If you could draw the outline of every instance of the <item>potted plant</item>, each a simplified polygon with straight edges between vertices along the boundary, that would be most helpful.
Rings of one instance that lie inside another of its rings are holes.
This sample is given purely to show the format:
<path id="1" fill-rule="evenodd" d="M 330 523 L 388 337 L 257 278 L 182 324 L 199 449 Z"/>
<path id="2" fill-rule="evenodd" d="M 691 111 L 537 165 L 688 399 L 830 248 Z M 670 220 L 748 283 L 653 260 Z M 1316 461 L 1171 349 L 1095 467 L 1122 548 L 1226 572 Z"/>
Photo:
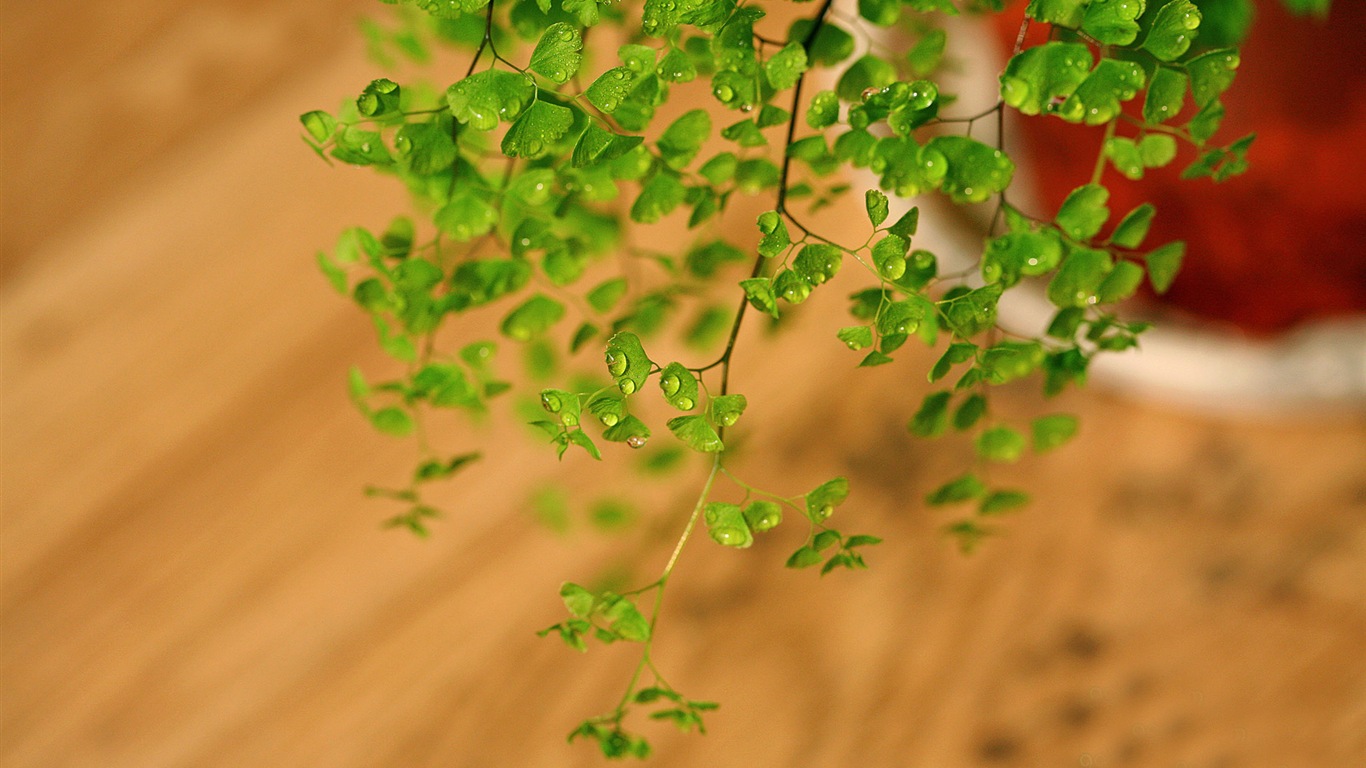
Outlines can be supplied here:
<path id="1" fill-rule="evenodd" d="M 894 365 L 908 343 L 934 346 L 938 360 L 923 374 L 938 387 L 900 415 L 912 433 L 928 438 L 957 433 L 972 444 L 976 463 L 930 488 L 923 501 L 962 512 L 947 530 L 966 550 L 988 532 L 990 518 L 1028 503 L 1024 492 L 991 483 L 986 467 L 1059 447 L 1079 428 L 1068 413 L 1041 413 L 1024 425 L 1007 423 L 989 407 L 994 387 L 1036 377 L 1050 396 L 1085 381 L 1093 358 L 1134 348 L 1149 324 L 1116 312 L 1145 282 L 1158 294 L 1171 288 L 1186 248 L 1149 234 L 1162 213 L 1146 202 L 1118 205 L 1105 168 L 1131 174 L 1169 165 L 1192 146 L 1187 175 L 1229 178 L 1244 170 L 1249 141 L 1217 139 L 1223 100 L 1242 61 L 1230 47 L 1200 48 L 1204 11 L 1188 0 L 1033 0 L 986 106 L 971 108 L 935 75 L 950 45 L 944 16 L 1003 11 L 999 0 L 862 0 L 845 8 L 828 0 L 771 7 L 717 0 L 648 0 L 641 5 L 579 0 L 405 0 L 391 25 L 370 28 L 376 47 L 423 62 L 437 45 L 461 50 L 462 69 L 432 86 L 378 77 L 339 110 L 303 114 L 306 139 L 323 158 L 379 169 L 411 190 L 415 208 L 378 231 L 353 227 L 318 262 L 330 282 L 371 317 L 393 370 L 350 375 L 355 404 L 381 433 L 416 439 L 422 455 L 409 481 L 370 492 L 401 505 L 389 523 L 425 536 L 438 512 L 424 493 L 430 484 L 478 470 L 477 446 L 444 447 L 429 425 L 433 413 L 450 410 L 476 415 L 503 402 L 533 402 L 527 419 L 559 457 L 573 451 L 604 462 L 662 442 L 699 457 L 707 469 L 656 579 L 614 590 L 563 584 L 564 616 L 542 632 L 580 650 L 599 643 L 639 643 L 638 663 L 623 674 L 623 695 L 570 731 L 613 757 L 645 757 L 651 748 L 635 726 L 639 712 L 698 732 L 714 703 L 692 698 L 667 682 L 667 661 L 652 656 L 660 611 L 681 550 L 704 532 L 717 545 L 744 549 L 779 525 L 804 528 L 804 539 L 786 561 L 793 569 L 860 569 L 877 540 L 839 509 L 850 493 L 846 478 L 793 478 L 791 488 L 754 488 L 727 463 L 748 430 L 746 395 L 732 388 L 731 372 L 760 321 L 781 332 L 808 299 L 843 287 L 850 316 L 808 343 L 844 345 L 852 367 Z M 1081 127 L 1101 139 L 1055 209 L 1032 210 L 1016 198 L 1019 161 L 1007 134 L 1012 110 Z M 932 234 L 929 198 L 980 210 L 987 229 L 968 249 L 968 268 L 948 267 L 955 246 Z M 1024 336 L 1001 325 L 1002 306 L 1039 285 L 1049 305 L 1047 323 Z M 486 333 L 448 348 L 446 332 L 457 323 Z M 890 49 L 878 31 L 904 23 L 908 44 Z M 516 375 L 507 348 L 523 348 L 531 375 Z M 809 375 L 796 360 L 784 377 Z"/>

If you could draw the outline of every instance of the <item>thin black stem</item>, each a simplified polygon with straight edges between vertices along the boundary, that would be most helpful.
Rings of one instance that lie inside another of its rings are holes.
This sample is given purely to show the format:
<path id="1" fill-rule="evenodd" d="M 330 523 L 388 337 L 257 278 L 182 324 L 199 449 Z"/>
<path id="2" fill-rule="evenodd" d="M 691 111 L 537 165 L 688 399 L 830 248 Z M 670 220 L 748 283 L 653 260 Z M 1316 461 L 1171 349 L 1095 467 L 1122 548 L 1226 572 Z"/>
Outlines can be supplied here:
<path id="1" fill-rule="evenodd" d="M 794 143 L 802 90 L 806 73 L 802 72 L 794 85 L 792 105 L 786 133 L 784 157 L 781 169 L 775 211 L 780 215 L 791 219 L 787 212 L 786 207 L 791 161 L 791 156 L 785 149 Z M 716 362 L 707 366 L 703 370 L 719 365 L 721 369 L 721 380 L 720 395 L 728 394 L 730 363 L 749 303 L 747 297 L 742 297 L 736 312 L 724 352 Z M 823 26 L 831 8 L 833 0 L 824 0 L 812 20 L 812 25 L 801 43 L 810 62 L 812 46 Z M 758 277 L 763 270 L 766 257 L 761 254 L 756 257 L 750 273 L 751 278 Z M 720 427 L 717 434 L 724 440 L 724 427 Z"/>

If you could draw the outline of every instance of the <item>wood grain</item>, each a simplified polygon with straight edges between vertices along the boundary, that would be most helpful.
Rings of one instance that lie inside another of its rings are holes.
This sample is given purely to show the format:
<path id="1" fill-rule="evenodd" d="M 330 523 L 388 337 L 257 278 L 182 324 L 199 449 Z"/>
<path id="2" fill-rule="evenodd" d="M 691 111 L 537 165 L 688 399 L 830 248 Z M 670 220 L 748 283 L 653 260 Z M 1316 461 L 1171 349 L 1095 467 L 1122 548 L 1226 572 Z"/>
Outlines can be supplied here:
<path id="1" fill-rule="evenodd" d="M 387 508 L 360 498 L 361 485 L 403 475 L 411 448 L 373 435 L 347 404 L 341 381 L 350 364 L 383 371 L 366 323 L 315 275 L 310 253 L 352 222 L 381 226 L 402 204 L 402 194 L 358 171 L 323 166 L 297 142 L 294 115 L 348 93 L 375 74 L 354 44 L 335 45 L 334 22 L 313 4 L 146 2 L 109 10 L 101 49 L 57 35 L 95 35 L 45 21 L 57 8 L 7 6 L 5 153 L 21 138 L 32 156 L 5 155 L 5 279 L 0 289 L 0 468 L 0 764 L 7 766 L 559 766 L 600 764 L 590 747 L 563 743 L 573 723 L 614 703 L 632 663 L 631 648 L 600 648 L 583 657 L 532 633 L 559 618 L 558 583 L 625 572 L 649 580 L 661 565 L 701 482 L 695 469 L 650 491 L 640 525 L 616 538 L 578 527 L 562 538 L 536 525 L 527 509 L 529 489 L 561 480 L 588 497 L 622 490 L 621 455 L 594 481 L 582 456 L 557 464 L 501 409 L 483 433 L 452 427 L 452 445 L 488 444 L 491 459 L 442 497 L 453 511 L 427 542 L 376 528 Z M 1359 413 L 1290 422 L 1220 420 L 1123 399 L 1100 388 L 1063 399 L 1087 425 L 1076 445 L 1001 471 L 998 480 L 1030 489 L 1038 500 L 968 558 L 938 532 L 952 517 L 919 502 L 931 483 L 964 466 L 965 445 L 913 442 L 901 426 L 924 392 L 925 354 L 879 370 L 853 371 L 847 350 L 786 334 L 763 346 L 753 327 L 743 337 L 734 382 L 753 402 L 735 470 L 754 484 L 796 492 L 830 475 L 849 474 L 855 490 L 841 520 L 888 541 L 869 553 L 872 571 L 819 578 L 780 567 L 801 532 L 780 529 L 743 554 L 697 541 L 685 551 L 665 606 L 656 658 L 684 692 L 724 702 L 704 739 L 650 726 L 661 766 L 1362 766 L 1366 756 L 1366 428 Z M 190 68 L 223 50 L 222 89 L 189 88 L 170 97 L 151 144 L 126 131 L 94 132 L 64 149 L 38 132 L 99 93 L 116 105 L 136 97 L 127 63 Z M 44 76 L 84 88 L 16 126 L 14 61 L 49 62 Z M 261 46 L 237 50 L 198 26 L 231 14 Z M 838 286 L 799 317 L 797 330 L 839 322 Z M 997 407 L 1019 419 L 1044 406 L 1029 389 L 1008 389 Z M 110 147 L 124 165 L 97 159 L 96 145 Z M 107 163 L 86 186 L 76 183 L 95 162 Z M 67 180 L 40 191 L 37 178 Z"/>

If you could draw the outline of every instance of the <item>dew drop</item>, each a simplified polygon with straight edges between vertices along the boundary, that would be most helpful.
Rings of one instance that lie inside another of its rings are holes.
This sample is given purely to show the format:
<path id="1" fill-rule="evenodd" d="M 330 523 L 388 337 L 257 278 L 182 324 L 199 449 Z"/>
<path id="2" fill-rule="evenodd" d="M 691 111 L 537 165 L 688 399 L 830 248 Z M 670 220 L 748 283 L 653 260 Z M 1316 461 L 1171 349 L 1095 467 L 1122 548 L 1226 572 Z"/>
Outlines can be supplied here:
<path id="1" fill-rule="evenodd" d="M 695 406 L 695 402 L 691 399 L 686 397 L 678 400 L 677 406 L 682 410 L 691 410 Z"/>
<path id="2" fill-rule="evenodd" d="M 627 438 L 626 443 L 630 448 L 637 449 L 641 448 L 646 445 L 648 438 L 640 435 L 633 435 Z"/>
<path id="3" fill-rule="evenodd" d="M 1193 30 L 1199 27 L 1201 20 L 1199 13 L 1188 12 L 1182 15 L 1182 25 L 1188 30 Z"/>
<path id="4" fill-rule="evenodd" d="M 868 87 L 862 91 L 861 98 L 866 101 L 879 93 L 881 89 L 877 87 Z"/>
<path id="5" fill-rule="evenodd" d="M 623 394 L 630 395 L 636 391 L 636 385 L 634 381 L 630 379 L 622 379 L 619 383 L 619 388 Z"/>

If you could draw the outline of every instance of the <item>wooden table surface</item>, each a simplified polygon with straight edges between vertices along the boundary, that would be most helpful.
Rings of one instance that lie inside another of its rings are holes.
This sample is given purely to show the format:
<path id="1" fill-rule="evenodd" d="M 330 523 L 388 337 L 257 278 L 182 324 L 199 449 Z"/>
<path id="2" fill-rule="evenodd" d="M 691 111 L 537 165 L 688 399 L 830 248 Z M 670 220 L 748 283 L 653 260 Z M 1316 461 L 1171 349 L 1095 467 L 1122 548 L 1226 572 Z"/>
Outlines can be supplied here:
<path id="1" fill-rule="evenodd" d="M 451 512 L 427 542 L 377 527 L 388 508 L 360 497 L 363 484 L 402 476 L 413 458 L 410 446 L 372 434 L 345 399 L 346 368 L 384 369 L 365 321 L 316 276 L 311 254 L 353 222 L 379 227 L 404 204 L 400 192 L 360 171 L 324 166 L 297 141 L 297 113 L 333 103 L 378 74 L 364 59 L 349 19 L 369 3 L 145 0 L 114 4 L 7 4 L 3 10 L 3 255 L 0 337 L 0 764 L 8 766 L 568 766 L 600 763 L 590 746 L 564 744 L 567 729 L 613 704 L 630 670 L 632 648 L 610 647 L 581 656 L 533 632 L 559 619 L 558 583 L 626 573 L 648 581 L 662 564 L 702 480 L 696 468 L 655 486 L 639 526 L 612 536 L 580 524 L 558 536 L 532 520 L 529 491 L 562 480 L 586 498 L 623 488 L 622 456 L 598 475 L 581 455 L 558 464 L 501 410 L 485 432 L 490 460 L 441 493 Z M 736 471 L 757 485 L 797 492 L 833 474 L 848 474 L 856 491 L 840 513 L 849 528 L 884 536 L 867 572 L 817 576 L 780 567 L 800 532 L 779 530 L 745 553 L 696 542 L 685 551 L 666 602 L 655 656 L 684 693 L 723 702 L 702 739 L 646 724 L 663 766 L 1366 766 L 1366 426 L 1360 413 L 1326 413 L 1291 421 L 1219 418 L 1170 410 L 1096 388 L 1059 404 L 1082 415 L 1085 431 L 1069 448 L 1004 469 L 1000 479 L 1032 489 L 1038 500 L 967 558 L 938 532 L 949 517 L 918 502 L 930 483 L 964 464 L 965 445 L 913 442 L 902 427 L 923 392 L 924 353 L 883 369 L 856 371 L 836 343 L 814 350 L 789 335 L 762 349 L 747 333 L 734 376 L 754 404 Z M 1002 412 L 1023 417 L 1042 404 L 1025 388 L 1003 392 Z M 838 302 L 806 314 L 798 323 L 830 322 Z"/>

